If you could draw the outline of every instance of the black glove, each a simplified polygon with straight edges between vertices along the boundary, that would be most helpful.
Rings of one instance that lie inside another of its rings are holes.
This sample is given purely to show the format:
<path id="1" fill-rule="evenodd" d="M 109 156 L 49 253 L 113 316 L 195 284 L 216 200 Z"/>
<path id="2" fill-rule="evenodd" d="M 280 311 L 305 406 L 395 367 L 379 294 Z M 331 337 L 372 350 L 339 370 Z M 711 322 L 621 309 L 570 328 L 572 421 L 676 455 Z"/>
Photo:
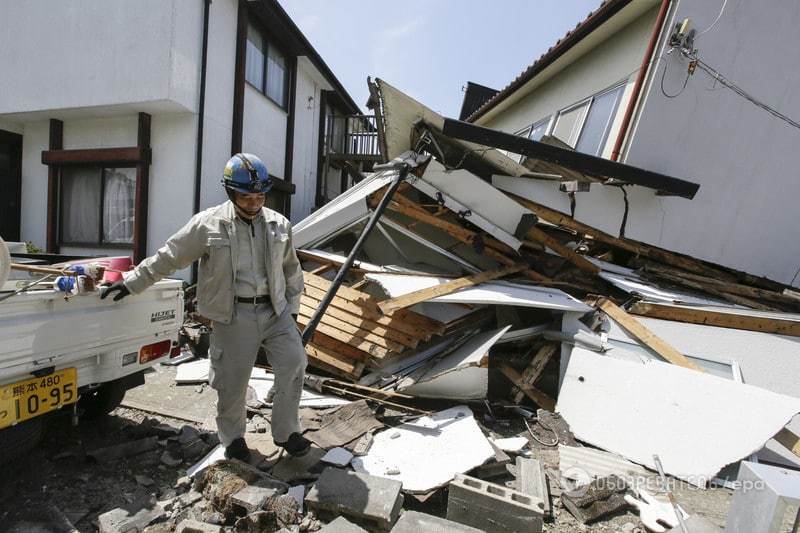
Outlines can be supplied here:
<path id="1" fill-rule="evenodd" d="M 113 301 L 118 301 L 131 294 L 127 287 L 126 287 L 122 281 L 118 281 L 109 286 L 106 286 L 101 289 L 101 293 L 100 298 L 105 299 L 109 295 L 115 292 L 120 293 L 113 297 Z"/>

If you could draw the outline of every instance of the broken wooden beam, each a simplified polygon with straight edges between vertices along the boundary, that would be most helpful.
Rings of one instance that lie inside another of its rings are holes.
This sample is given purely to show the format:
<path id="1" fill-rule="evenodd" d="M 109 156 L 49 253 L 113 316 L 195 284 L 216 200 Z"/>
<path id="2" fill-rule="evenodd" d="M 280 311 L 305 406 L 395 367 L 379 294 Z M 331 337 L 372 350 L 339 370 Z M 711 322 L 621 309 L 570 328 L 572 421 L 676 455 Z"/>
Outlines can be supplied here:
<path id="1" fill-rule="evenodd" d="M 529 385 L 534 385 L 537 380 L 541 375 L 546 365 L 555 353 L 559 345 L 548 343 L 541 347 L 523 372 L 522 377 L 522 382 Z M 525 396 L 524 392 L 521 390 L 514 395 L 513 399 L 514 403 L 519 404 Z"/>
<path id="2" fill-rule="evenodd" d="M 669 344 L 656 335 L 624 310 L 606 298 L 599 298 L 595 305 L 601 310 L 622 326 L 626 331 L 666 360 L 673 364 L 702 372 L 702 369 L 688 359 Z"/>
<path id="3" fill-rule="evenodd" d="M 435 286 L 419 290 L 380 302 L 378 305 L 382 312 L 387 313 L 408 307 L 434 298 L 452 293 L 464 288 L 476 285 L 528 269 L 526 264 L 517 264 L 494 270 L 482 272 L 473 275 L 455 279 Z"/>
<path id="4" fill-rule="evenodd" d="M 556 239 L 537 227 L 532 227 L 527 231 L 527 236 L 536 241 L 542 244 L 580 269 L 591 274 L 596 275 L 600 273 L 601 269 L 596 265 L 578 253 L 564 245 Z"/>
<path id="5" fill-rule="evenodd" d="M 499 365 L 502 373 L 534 402 L 541 407 L 550 411 L 555 411 L 556 401 L 551 397 L 534 386 L 530 384 L 525 383 L 521 374 L 512 367 L 506 364 Z"/>
<path id="6" fill-rule="evenodd" d="M 796 319 L 785 318 L 778 316 L 766 316 L 766 314 L 748 314 L 747 310 L 716 308 L 718 309 L 698 308 L 666 303 L 644 302 L 635 302 L 630 309 L 630 313 L 642 316 L 687 323 L 704 325 L 800 337 L 800 316 Z"/>

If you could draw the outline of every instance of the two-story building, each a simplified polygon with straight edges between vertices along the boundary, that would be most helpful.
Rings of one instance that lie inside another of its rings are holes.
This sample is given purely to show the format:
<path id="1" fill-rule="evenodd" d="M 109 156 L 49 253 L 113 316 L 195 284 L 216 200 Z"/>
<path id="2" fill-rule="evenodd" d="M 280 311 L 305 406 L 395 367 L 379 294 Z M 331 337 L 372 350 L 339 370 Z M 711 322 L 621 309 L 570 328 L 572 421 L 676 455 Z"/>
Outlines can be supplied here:
<path id="1" fill-rule="evenodd" d="M 133 255 L 137 260 L 153 252 L 194 213 L 224 200 L 221 171 L 231 154 L 245 150 L 262 157 L 276 183 L 267 203 L 296 222 L 353 182 L 345 163 L 328 158 L 331 148 L 343 143 L 341 128 L 360 109 L 276 0 L 105 0 L 101 2 L 56 2 L 36 0 L 8 3 L 0 20 L 0 69 L 3 73 L 0 105 L 0 235 L 7 240 L 26 240 L 48 251 L 68 254 Z"/>
<path id="2" fill-rule="evenodd" d="M 495 177 L 495 185 L 574 215 L 577 219 L 616 235 L 623 229 L 627 237 L 790 284 L 800 285 L 800 240 L 798 236 L 796 206 L 800 188 L 795 158 L 800 145 L 800 72 L 792 66 L 800 64 L 800 3 L 784 0 L 764 4 L 737 0 L 606 0 L 501 91 L 470 83 L 463 102 L 461 118 L 482 126 L 552 142 L 552 136 L 576 150 L 674 176 L 687 177 L 701 186 L 693 200 L 663 195 L 644 188 L 592 184 L 589 191 L 564 192 L 552 181 L 523 178 Z"/>

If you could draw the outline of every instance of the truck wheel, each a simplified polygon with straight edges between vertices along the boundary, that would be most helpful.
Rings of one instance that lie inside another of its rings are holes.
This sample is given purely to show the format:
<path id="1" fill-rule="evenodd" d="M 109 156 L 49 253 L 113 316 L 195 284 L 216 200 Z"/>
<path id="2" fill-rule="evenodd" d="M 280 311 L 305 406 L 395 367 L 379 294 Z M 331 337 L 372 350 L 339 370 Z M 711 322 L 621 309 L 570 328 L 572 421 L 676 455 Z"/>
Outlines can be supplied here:
<path id="1" fill-rule="evenodd" d="M 0 463 L 10 462 L 22 456 L 36 446 L 39 442 L 43 433 L 43 419 L 39 417 L 0 430 Z"/>
<path id="2" fill-rule="evenodd" d="M 78 409 L 83 411 L 82 417 L 86 419 L 95 419 L 110 413 L 120 405 L 124 397 L 127 388 L 121 380 L 116 380 L 102 385 L 88 392 L 82 393 L 78 403 Z"/>

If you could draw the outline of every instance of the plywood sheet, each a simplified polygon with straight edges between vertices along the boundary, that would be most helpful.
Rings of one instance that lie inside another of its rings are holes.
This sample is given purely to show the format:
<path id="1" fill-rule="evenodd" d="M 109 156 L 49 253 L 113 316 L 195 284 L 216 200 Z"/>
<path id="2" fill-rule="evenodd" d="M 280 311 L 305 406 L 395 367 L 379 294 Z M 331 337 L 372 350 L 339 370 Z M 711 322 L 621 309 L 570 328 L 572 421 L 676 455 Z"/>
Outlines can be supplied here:
<path id="1" fill-rule="evenodd" d="M 658 453 L 666 472 L 698 486 L 703 486 L 725 466 L 745 458 L 760 449 L 800 411 L 800 399 L 773 393 L 753 386 L 738 383 L 661 362 L 642 364 L 623 361 L 600 355 L 576 346 L 572 351 L 561 388 L 557 409 L 569 424 L 576 438 L 654 469 L 653 455 Z"/>

